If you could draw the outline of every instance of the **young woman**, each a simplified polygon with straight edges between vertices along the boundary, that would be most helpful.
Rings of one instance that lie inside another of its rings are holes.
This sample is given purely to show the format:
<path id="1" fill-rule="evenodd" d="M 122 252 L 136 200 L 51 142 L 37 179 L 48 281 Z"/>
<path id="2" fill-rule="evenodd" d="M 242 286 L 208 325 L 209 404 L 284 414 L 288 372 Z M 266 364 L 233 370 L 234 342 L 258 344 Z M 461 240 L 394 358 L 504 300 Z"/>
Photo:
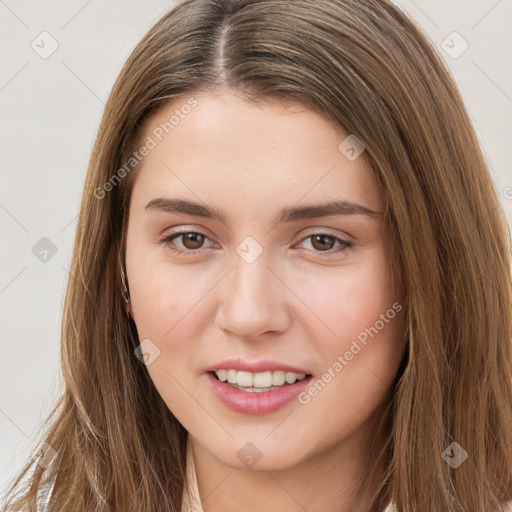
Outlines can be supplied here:
<path id="1" fill-rule="evenodd" d="M 142 40 L 126 63 L 109 98 L 94 147 L 85 185 L 63 318 L 62 355 L 65 390 L 50 418 L 39 456 L 29 463 L 12 488 L 35 466 L 24 491 L 6 500 L 10 510 L 85 511 L 337 511 L 409 512 L 502 511 L 512 498 L 512 367 L 511 248 L 506 224 L 487 166 L 455 84 L 434 47 L 404 14 L 385 0 L 185 0 L 161 19 Z"/>

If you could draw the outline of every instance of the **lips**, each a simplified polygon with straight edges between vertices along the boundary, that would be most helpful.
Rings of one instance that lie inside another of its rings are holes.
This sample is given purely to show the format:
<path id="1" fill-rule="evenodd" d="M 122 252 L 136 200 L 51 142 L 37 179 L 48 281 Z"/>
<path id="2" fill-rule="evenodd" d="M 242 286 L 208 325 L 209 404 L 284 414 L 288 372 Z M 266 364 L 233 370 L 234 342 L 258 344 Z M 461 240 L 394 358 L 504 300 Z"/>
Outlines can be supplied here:
<path id="1" fill-rule="evenodd" d="M 258 415 L 271 413 L 291 403 L 311 383 L 312 375 L 305 369 L 280 363 L 276 361 L 264 360 L 250 362 L 238 358 L 220 362 L 206 369 L 207 378 L 214 395 L 224 406 L 236 412 L 245 414 Z"/>

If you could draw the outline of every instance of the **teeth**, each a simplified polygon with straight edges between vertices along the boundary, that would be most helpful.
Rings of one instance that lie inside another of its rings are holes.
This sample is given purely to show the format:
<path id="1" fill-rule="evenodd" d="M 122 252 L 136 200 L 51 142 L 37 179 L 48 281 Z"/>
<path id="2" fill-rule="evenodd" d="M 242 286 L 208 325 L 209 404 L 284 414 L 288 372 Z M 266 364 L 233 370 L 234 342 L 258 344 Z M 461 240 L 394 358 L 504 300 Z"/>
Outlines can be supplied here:
<path id="1" fill-rule="evenodd" d="M 294 373 L 290 372 L 287 372 L 285 376 L 286 382 L 290 384 L 294 383 L 297 379 L 298 381 L 298 375 Z"/>
<path id="2" fill-rule="evenodd" d="M 253 374 L 248 372 L 243 373 L 248 373 L 249 377 L 249 384 L 242 384 L 247 387 L 251 386 L 258 388 L 266 388 L 272 386 L 272 374 L 271 370 L 266 372 L 258 373 Z M 241 386 L 240 382 L 238 382 Z M 241 373 L 243 372 L 238 372 Z"/>
<path id="3" fill-rule="evenodd" d="M 253 374 L 249 372 L 243 371 L 238 371 L 236 379 L 236 383 L 240 386 L 246 387 L 250 387 L 253 386 Z"/>
<path id="4" fill-rule="evenodd" d="M 227 370 L 218 370 L 216 373 L 220 381 L 226 381 L 227 379 L 227 374 L 228 374 Z"/>
<path id="5" fill-rule="evenodd" d="M 221 369 L 214 372 L 221 381 L 247 388 L 251 387 L 258 388 L 269 388 L 273 386 L 282 386 L 286 383 L 291 384 L 305 379 L 306 373 L 298 374 L 292 372 L 276 371 L 270 371 L 255 373 L 243 371 Z"/>
<path id="6" fill-rule="evenodd" d="M 285 382 L 285 375 L 286 375 L 284 371 L 275 371 L 273 372 L 272 373 L 272 385 L 276 386 L 283 385 Z"/>

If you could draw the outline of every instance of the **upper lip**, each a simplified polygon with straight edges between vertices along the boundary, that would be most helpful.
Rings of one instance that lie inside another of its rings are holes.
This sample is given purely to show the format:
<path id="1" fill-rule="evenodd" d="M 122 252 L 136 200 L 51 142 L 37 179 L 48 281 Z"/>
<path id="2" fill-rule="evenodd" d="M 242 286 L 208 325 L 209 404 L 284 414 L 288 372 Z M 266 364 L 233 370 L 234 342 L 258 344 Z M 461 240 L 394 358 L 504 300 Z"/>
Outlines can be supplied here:
<path id="1" fill-rule="evenodd" d="M 204 370 L 207 372 L 223 369 L 227 370 L 232 369 L 254 373 L 259 373 L 267 371 L 279 371 L 292 372 L 298 374 L 310 374 L 309 371 L 283 363 L 276 361 L 265 359 L 254 361 L 248 361 L 241 358 L 233 358 L 213 364 Z"/>

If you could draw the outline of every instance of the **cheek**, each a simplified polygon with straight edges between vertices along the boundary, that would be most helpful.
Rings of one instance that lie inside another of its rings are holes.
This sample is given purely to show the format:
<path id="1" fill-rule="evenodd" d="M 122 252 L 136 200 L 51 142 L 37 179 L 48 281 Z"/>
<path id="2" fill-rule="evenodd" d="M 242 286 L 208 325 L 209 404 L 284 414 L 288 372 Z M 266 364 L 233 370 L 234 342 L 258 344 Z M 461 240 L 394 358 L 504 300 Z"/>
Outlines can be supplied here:
<path id="1" fill-rule="evenodd" d="M 314 332 L 314 349 L 324 364 L 316 380 L 300 401 L 313 418 L 328 412 L 324 425 L 325 431 L 334 432 L 342 426 L 345 434 L 356 427 L 378 407 L 395 378 L 402 356 L 402 340 L 405 329 L 405 315 L 401 297 L 393 293 L 388 266 L 382 252 L 355 268 L 341 268 L 331 273 L 327 286 L 322 285 L 322 280 L 317 278 L 315 287 L 307 286 L 307 281 L 302 281 L 302 295 L 308 297 L 308 304 L 318 317 L 311 316 L 310 334 Z"/>
<path id="2" fill-rule="evenodd" d="M 162 257 L 162 250 L 158 248 L 143 251 L 128 245 L 126 260 L 134 318 L 140 336 L 158 339 L 163 341 L 176 338 L 176 332 L 180 330 L 180 335 L 187 331 L 188 337 L 193 338 L 194 332 L 199 327 L 198 318 L 202 299 L 208 287 L 208 276 L 197 274 L 201 271 L 191 266 L 181 266 L 173 264 Z"/>
<path id="3" fill-rule="evenodd" d="M 389 332 L 393 330 L 398 332 L 402 326 L 401 321 L 395 321 L 399 315 L 397 309 L 403 309 L 401 304 L 393 309 L 393 304 L 401 299 L 392 291 L 389 267 L 382 251 L 375 250 L 356 264 L 329 269 L 313 277 L 303 278 L 298 283 L 298 295 L 307 299 L 305 301 L 314 314 L 309 322 L 312 327 L 315 323 L 317 349 L 331 356 L 349 348 L 352 340 L 357 338 L 364 339 L 365 335 L 377 323 L 379 330 Z M 381 315 L 388 317 L 385 329 L 381 329 Z M 392 308 L 388 315 L 385 313 Z"/>

